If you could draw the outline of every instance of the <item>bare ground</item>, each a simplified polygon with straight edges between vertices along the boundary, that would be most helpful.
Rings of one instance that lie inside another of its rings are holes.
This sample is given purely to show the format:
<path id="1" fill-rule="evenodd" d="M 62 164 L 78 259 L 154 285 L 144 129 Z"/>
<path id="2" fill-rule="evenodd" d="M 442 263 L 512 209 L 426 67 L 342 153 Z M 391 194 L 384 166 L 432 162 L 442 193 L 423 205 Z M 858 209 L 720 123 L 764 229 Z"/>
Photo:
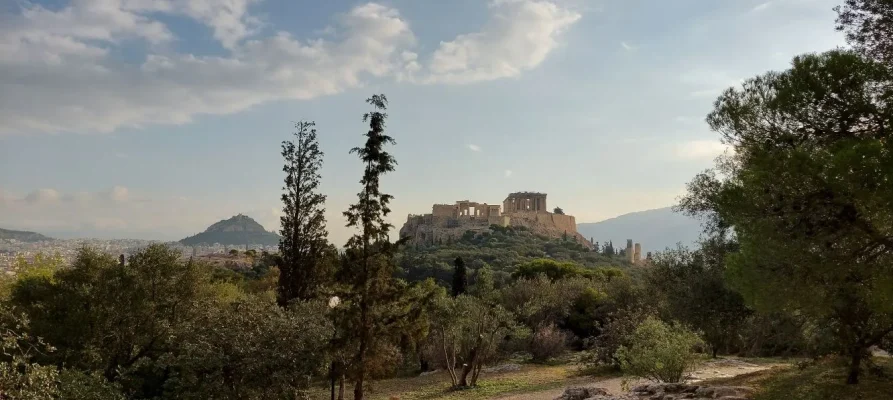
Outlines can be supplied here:
<path id="1" fill-rule="evenodd" d="M 589 377 L 568 379 L 565 386 L 558 388 L 540 391 L 509 395 L 496 398 L 503 400 L 552 400 L 560 396 L 564 391 L 565 387 L 574 386 L 597 386 L 605 389 L 611 394 L 622 394 L 628 392 L 624 387 L 624 378 L 619 377 L 609 378 Z M 780 364 L 763 364 L 759 365 L 731 359 L 724 359 L 708 362 L 700 366 L 686 382 L 697 382 L 708 379 L 727 378 L 768 369 Z M 631 380 L 627 382 L 628 388 L 644 382 L 644 380 Z"/>

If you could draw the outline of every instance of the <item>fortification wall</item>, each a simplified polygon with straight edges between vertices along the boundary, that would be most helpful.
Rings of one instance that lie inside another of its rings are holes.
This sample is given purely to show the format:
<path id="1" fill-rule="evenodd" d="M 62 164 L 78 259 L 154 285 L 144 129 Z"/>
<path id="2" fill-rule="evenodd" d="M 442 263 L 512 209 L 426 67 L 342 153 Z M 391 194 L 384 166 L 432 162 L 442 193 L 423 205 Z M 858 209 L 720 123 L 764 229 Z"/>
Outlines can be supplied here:
<path id="1" fill-rule="evenodd" d="M 562 237 L 565 233 L 570 237 L 574 237 L 579 242 L 590 248 L 592 245 L 589 240 L 578 233 L 574 217 L 569 215 L 556 214 L 545 212 L 522 211 L 505 214 L 510 218 L 510 226 L 522 226 L 535 233 L 551 237 Z"/>
<path id="2" fill-rule="evenodd" d="M 432 211 L 432 215 L 438 217 L 449 217 L 454 215 L 455 209 L 455 205 L 435 204 Z"/>
<path id="3" fill-rule="evenodd" d="M 473 231 L 479 233 L 485 232 L 489 230 L 490 225 L 495 224 L 506 226 L 502 217 L 496 216 L 485 217 L 477 216 L 439 216 L 429 214 L 421 216 L 410 215 L 398 234 L 402 237 L 409 237 L 409 244 L 423 244 L 448 243 L 459 239 L 468 231 Z"/>

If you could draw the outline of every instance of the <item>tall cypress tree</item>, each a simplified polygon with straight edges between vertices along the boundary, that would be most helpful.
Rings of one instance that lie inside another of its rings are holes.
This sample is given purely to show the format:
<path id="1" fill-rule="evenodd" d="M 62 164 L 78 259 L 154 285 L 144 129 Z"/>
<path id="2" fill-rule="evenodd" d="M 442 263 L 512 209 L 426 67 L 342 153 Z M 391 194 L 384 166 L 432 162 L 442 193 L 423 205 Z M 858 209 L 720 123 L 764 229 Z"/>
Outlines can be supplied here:
<path id="1" fill-rule="evenodd" d="M 278 287 L 278 303 L 283 306 L 293 299 L 309 299 L 317 296 L 319 287 L 326 282 L 331 264 L 327 258 L 331 251 L 327 239 L 324 212 L 324 204 L 326 196 L 318 192 L 323 153 L 318 146 L 315 122 L 300 121 L 295 124 L 294 141 L 283 141 L 281 154 L 284 159 L 283 171 L 286 175 L 281 199 L 283 203 L 283 214 L 280 218 L 281 236 L 279 247 L 280 257 L 279 261 L 280 275 Z"/>
<path id="2" fill-rule="evenodd" d="M 454 262 L 454 272 L 452 286 L 452 296 L 455 297 L 462 294 L 466 293 L 468 285 L 467 276 L 467 271 L 464 260 L 460 257 L 457 257 Z"/>
<path id="3" fill-rule="evenodd" d="M 384 220 L 390 211 L 388 205 L 393 196 L 380 192 L 380 178 L 385 174 L 394 170 L 397 161 L 385 150 L 385 145 L 395 144 L 394 139 L 384 133 L 387 101 L 385 95 L 374 95 L 366 101 L 374 108 L 362 118 L 369 126 L 364 147 L 353 148 L 350 153 L 356 153 L 364 164 L 364 174 L 360 182 L 363 188 L 358 194 L 358 201 L 344 213 L 348 221 L 347 227 L 356 228 L 359 232 L 348 240 L 338 279 L 345 289 L 341 296 L 345 307 L 338 308 L 341 345 L 352 352 L 346 371 L 355 384 L 354 400 L 364 399 L 364 384 L 370 368 L 376 358 L 386 355 L 389 346 L 399 341 L 401 332 L 420 311 L 409 298 L 406 283 L 393 277 L 396 267 L 393 257 L 396 249 L 402 242 L 390 243 L 388 233 L 393 226 Z"/>

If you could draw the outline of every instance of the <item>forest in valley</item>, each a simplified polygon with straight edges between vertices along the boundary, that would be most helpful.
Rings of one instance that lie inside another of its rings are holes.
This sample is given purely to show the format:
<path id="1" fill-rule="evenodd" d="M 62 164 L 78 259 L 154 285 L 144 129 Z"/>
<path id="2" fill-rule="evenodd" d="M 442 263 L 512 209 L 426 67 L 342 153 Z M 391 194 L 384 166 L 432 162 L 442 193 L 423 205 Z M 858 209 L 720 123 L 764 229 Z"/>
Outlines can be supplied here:
<path id="1" fill-rule="evenodd" d="M 846 398 L 868 384 L 890 383 L 891 363 L 873 352 L 893 349 L 893 76 L 893 2 L 886 0 L 848 0 L 838 11 L 838 29 L 844 33 L 851 47 L 794 57 L 788 70 L 768 72 L 723 92 L 705 121 L 730 149 L 712 167 L 693 178 L 675 210 L 703 219 L 704 231 L 697 248 L 677 247 L 656 253 L 643 265 L 631 265 L 606 242 L 594 251 L 566 238 L 545 238 L 518 228 L 493 226 L 483 234 L 470 233 L 452 243 L 408 247 L 387 221 L 393 196 L 380 180 L 399 166 L 389 150 L 398 143 L 387 131 L 388 99 L 381 93 L 367 98 L 366 131 L 351 152 L 362 161 L 356 201 L 342 213 L 355 234 L 345 244 L 330 244 L 324 216 L 326 195 L 319 191 L 323 159 L 314 122 L 297 122 L 292 140 L 281 143 L 284 179 L 279 253 L 251 253 L 252 268 L 239 271 L 180 258 L 180 254 L 162 245 L 153 245 L 123 259 L 86 247 L 69 266 L 49 256 L 17 263 L 15 275 L 2 277 L 0 315 L 3 355 L 0 364 L 0 399 L 234 399 L 371 398 L 377 381 L 438 371 L 445 377 L 439 393 L 476 393 L 490 378 L 486 368 L 510 362 L 532 365 L 575 364 L 584 375 L 616 374 L 679 383 L 701 362 L 726 356 L 799 360 L 789 373 L 794 381 L 817 368 L 837 368 L 828 381 L 842 397 L 803 390 L 786 398 Z"/>

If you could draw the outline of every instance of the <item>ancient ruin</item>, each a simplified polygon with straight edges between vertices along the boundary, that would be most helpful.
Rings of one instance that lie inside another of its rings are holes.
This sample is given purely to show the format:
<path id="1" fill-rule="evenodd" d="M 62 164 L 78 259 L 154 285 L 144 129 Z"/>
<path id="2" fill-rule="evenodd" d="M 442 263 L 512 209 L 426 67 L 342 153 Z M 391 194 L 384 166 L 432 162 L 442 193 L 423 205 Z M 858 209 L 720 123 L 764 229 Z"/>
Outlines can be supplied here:
<path id="1" fill-rule="evenodd" d="M 570 240 L 574 240 L 591 249 L 591 243 L 577 232 L 575 219 L 572 215 L 556 214 L 548 211 L 545 193 L 529 192 L 510 193 L 500 205 L 461 200 L 451 204 L 434 204 L 430 214 L 418 215 L 409 215 L 406 222 L 400 231 L 400 237 L 409 237 L 409 243 L 426 245 L 445 243 L 461 238 L 468 231 L 479 233 L 488 232 L 490 225 L 524 227 L 534 233 L 556 238 L 566 237 Z"/>
<path id="2" fill-rule="evenodd" d="M 641 243 L 634 243 L 632 239 L 627 239 L 626 248 L 624 254 L 625 256 L 631 264 L 640 264 L 642 260 L 641 247 Z"/>

